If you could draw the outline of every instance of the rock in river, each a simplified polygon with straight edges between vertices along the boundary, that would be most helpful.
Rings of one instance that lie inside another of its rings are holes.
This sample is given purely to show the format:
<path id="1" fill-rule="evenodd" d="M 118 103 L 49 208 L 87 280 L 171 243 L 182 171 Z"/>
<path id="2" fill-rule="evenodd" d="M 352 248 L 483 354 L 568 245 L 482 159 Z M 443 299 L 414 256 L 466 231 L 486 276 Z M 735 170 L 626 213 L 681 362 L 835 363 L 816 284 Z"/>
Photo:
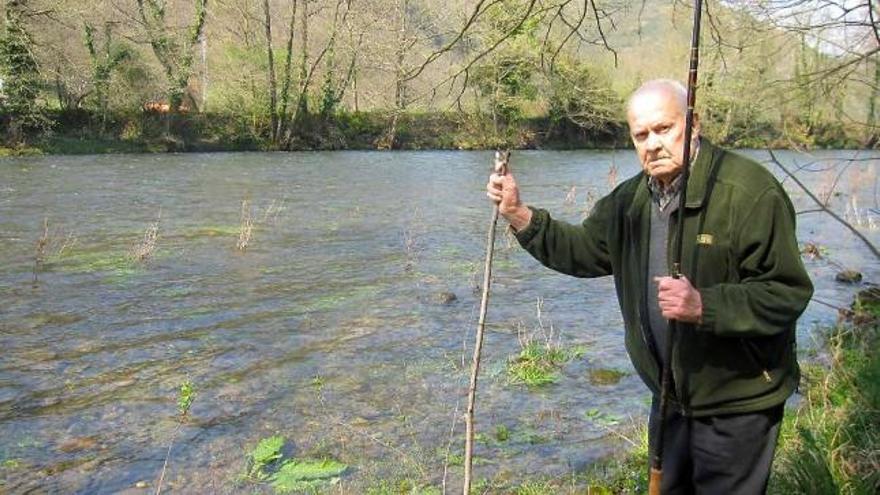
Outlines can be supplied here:
<path id="1" fill-rule="evenodd" d="M 440 304 L 447 305 L 452 303 L 457 300 L 457 296 L 453 292 L 447 291 L 443 291 L 437 294 L 437 300 Z"/>
<path id="2" fill-rule="evenodd" d="M 838 282 L 853 284 L 861 282 L 862 278 L 862 274 L 860 272 L 853 270 L 843 270 L 838 272 L 835 278 Z"/>

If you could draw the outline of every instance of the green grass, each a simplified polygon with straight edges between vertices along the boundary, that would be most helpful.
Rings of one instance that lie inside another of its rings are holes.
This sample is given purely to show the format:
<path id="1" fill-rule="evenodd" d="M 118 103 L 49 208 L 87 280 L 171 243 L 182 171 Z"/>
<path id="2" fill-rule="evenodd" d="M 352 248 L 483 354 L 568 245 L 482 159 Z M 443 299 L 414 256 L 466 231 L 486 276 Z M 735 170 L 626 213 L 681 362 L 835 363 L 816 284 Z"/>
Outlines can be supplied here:
<path id="1" fill-rule="evenodd" d="M 408 478 L 394 480 L 381 480 L 368 487 L 365 492 L 366 495 L 439 495 L 442 493 L 440 488 L 428 485 L 423 485 L 416 481 Z"/>
<path id="2" fill-rule="evenodd" d="M 838 327 L 830 330 L 827 337 L 826 351 L 829 355 L 828 366 L 814 364 L 804 367 L 803 404 L 793 413 L 789 413 L 784 422 L 769 490 L 771 494 L 801 493 L 806 494 L 874 494 L 880 491 L 880 389 L 880 355 L 876 350 L 880 342 L 876 320 L 866 325 Z M 867 310 L 877 316 L 877 305 Z"/>
<path id="3" fill-rule="evenodd" d="M 515 384 L 521 384 L 531 387 L 537 387 L 557 382 L 559 378 L 558 372 L 566 363 L 583 355 L 583 349 L 579 347 L 567 350 L 555 345 L 542 344 L 535 342 L 531 342 L 521 349 L 518 355 L 508 360 L 507 367 L 508 382 Z"/>
<path id="4" fill-rule="evenodd" d="M 619 370 L 600 368 L 590 370 L 589 375 L 589 380 L 591 384 L 599 386 L 604 386 L 617 384 L 627 373 Z"/>
<path id="5" fill-rule="evenodd" d="M 786 411 L 768 490 L 771 495 L 806 494 L 824 495 L 829 494 L 866 495 L 880 493 L 880 364 L 880 293 L 876 298 L 856 301 L 852 320 L 859 323 L 826 329 L 826 344 L 821 352 L 827 355 L 823 360 L 816 359 L 803 366 L 802 401 L 794 411 Z M 528 479 L 515 486 L 490 487 L 488 493 L 511 493 L 519 495 L 534 495 L 572 493 L 611 494 L 641 494 L 647 491 L 648 442 L 646 424 L 642 424 L 629 433 L 619 430 L 619 419 L 592 408 L 585 413 L 585 419 L 609 428 L 614 427 L 632 443 L 629 450 L 596 463 L 585 472 L 573 473 L 560 477 Z M 524 350 L 524 356 L 532 356 L 536 350 Z"/>

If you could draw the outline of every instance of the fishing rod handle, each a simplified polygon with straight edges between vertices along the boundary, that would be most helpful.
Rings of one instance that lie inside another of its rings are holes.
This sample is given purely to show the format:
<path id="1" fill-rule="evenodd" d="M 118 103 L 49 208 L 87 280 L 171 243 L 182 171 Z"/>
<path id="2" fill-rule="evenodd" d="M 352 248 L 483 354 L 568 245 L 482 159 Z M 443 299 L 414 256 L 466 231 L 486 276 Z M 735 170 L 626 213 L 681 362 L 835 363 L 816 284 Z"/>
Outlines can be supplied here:
<path id="1" fill-rule="evenodd" d="M 660 495 L 660 488 L 662 480 L 662 470 L 652 467 L 650 470 L 649 480 L 648 495 Z"/>

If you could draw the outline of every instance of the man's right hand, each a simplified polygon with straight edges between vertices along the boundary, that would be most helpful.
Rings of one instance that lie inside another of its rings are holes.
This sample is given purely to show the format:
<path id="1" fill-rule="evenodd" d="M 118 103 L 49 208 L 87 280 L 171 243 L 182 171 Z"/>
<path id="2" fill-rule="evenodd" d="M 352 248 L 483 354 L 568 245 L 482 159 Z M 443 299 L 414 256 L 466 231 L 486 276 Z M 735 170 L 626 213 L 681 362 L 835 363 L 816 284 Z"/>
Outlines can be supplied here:
<path id="1" fill-rule="evenodd" d="M 514 177 L 509 173 L 503 176 L 493 173 L 489 178 L 487 186 L 487 196 L 498 205 L 500 214 L 505 218 L 516 231 L 520 231 L 528 226 L 531 220 L 532 212 L 528 207 L 522 204 L 519 195 L 519 191 Z"/>

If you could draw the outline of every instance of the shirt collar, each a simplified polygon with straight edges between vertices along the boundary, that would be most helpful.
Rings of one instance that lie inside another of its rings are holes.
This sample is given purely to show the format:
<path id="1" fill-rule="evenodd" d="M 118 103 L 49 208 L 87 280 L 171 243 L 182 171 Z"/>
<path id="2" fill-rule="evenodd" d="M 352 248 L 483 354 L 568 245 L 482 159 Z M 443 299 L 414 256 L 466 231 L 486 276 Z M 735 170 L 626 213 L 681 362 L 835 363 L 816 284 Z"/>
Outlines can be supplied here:
<path id="1" fill-rule="evenodd" d="M 671 183 L 665 186 L 653 176 L 649 176 L 647 182 L 651 197 L 658 206 L 661 211 L 666 210 L 674 201 L 678 196 L 682 188 L 682 180 L 683 174 L 679 173 L 672 181 Z M 697 159 L 700 149 L 700 140 L 699 137 L 696 141 L 693 155 L 690 161 L 690 167 L 692 168 Z"/>

